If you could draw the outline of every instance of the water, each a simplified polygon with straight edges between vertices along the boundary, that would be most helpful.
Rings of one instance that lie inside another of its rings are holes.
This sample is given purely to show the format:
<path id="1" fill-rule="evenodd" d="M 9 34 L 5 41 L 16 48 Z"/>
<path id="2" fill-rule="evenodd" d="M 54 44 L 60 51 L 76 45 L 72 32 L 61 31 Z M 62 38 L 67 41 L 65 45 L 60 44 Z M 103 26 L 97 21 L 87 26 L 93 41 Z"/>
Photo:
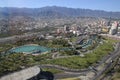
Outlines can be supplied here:
<path id="1" fill-rule="evenodd" d="M 81 46 L 83 47 L 81 48 L 86 48 L 90 46 L 91 46 L 92 42 L 98 37 L 96 35 L 92 35 L 94 36 L 90 36 L 92 37 L 86 41 L 88 42 L 84 42 Z"/>
<path id="2" fill-rule="evenodd" d="M 13 49 L 9 50 L 10 52 L 21 53 L 32 53 L 33 54 L 38 53 L 47 52 L 53 50 L 72 50 L 72 48 L 49 48 L 37 45 L 22 45 L 24 46 L 20 46 Z M 90 46 L 91 46 L 91 45 L 94 39 L 95 41 L 96 37 L 97 36 L 93 36 L 93 37 L 87 40 L 87 42 L 84 42 L 81 46 L 83 47 L 81 48 L 86 48 Z"/>
<path id="3" fill-rule="evenodd" d="M 50 48 L 42 47 L 44 46 L 34 45 L 22 45 L 24 46 L 17 47 L 13 49 L 10 50 L 10 52 L 21 53 L 30 53 L 34 54 L 35 53 L 39 53 L 46 52 L 52 50 Z"/>
<path id="4" fill-rule="evenodd" d="M 92 39 L 89 39 L 87 42 L 83 43 L 82 48 L 86 48 L 92 44 Z"/>

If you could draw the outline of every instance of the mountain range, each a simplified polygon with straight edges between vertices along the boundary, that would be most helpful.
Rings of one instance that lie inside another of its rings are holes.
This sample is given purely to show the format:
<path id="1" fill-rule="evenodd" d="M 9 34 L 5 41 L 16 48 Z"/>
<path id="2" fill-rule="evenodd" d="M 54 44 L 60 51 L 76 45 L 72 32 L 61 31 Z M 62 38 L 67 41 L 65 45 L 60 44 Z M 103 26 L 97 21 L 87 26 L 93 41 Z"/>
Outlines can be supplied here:
<path id="1" fill-rule="evenodd" d="M 65 7 L 51 6 L 46 6 L 48 7 L 36 8 L 23 8 L 7 7 L 1 7 L 0 10 L 0 18 L 8 18 L 16 16 L 25 16 L 37 18 L 59 18 L 74 17 L 98 17 L 111 18 L 109 17 L 114 18 L 120 18 L 120 12 L 111 12 L 99 10 L 82 9 L 78 8 L 69 8 Z"/>

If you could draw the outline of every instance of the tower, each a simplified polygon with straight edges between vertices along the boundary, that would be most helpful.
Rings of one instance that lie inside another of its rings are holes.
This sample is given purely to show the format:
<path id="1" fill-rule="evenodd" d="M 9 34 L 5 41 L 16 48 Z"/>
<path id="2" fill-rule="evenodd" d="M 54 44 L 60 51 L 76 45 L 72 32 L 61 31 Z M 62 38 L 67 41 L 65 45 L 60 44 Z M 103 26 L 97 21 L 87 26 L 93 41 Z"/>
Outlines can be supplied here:
<path id="1" fill-rule="evenodd" d="M 109 34 L 113 35 L 117 33 L 118 27 L 118 22 L 114 21 L 114 23 L 113 23 L 109 32 Z"/>

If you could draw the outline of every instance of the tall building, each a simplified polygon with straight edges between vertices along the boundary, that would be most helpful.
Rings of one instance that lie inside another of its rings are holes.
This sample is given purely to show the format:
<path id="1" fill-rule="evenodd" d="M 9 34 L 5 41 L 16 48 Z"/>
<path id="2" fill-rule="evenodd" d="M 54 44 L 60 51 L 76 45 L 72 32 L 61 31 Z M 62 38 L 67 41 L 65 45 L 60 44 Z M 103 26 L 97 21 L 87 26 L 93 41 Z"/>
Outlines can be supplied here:
<path id="1" fill-rule="evenodd" d="M 63 29 L 62 28 L 58 28 L 57 30 L 57 34 L 59 34 L 63 32 Z"/>
<path id="2" fill-rule="evenodd" d="M 69 26 L 65 25 L 64 27 L 64 31 L 69 31 Z"/>
<path id="3" fill-rule="evenodd" d="M 109 33 L 109 34 L 113 35 L 117 33 L 118 27 L 118 22 L 115 21 L 112 25 L 110 30 Z"/>
<path id="4" fill-rule="evenodd" d="M 111 16 L 110 19 L 107 24 L 107 26 L 111 26 Z"/>

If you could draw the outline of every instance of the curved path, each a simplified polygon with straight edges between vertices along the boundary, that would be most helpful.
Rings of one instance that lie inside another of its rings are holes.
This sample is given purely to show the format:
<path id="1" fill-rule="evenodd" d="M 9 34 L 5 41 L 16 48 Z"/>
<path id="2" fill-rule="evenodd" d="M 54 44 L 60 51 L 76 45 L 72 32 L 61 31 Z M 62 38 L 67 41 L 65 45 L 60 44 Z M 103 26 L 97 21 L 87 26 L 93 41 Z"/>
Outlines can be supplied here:
<path id="1" fill-rule="evenodd" d="M 80 73 L 86 72 L 91 70 L 89 69 L 72 69 L 65 67 L 57 65 L 45 64 L 39 65 L 40 68 L 52 68 L 60 70 L 67 72 Z"/>
<path id="2" fill-rule="evenodd" d="M 119 58 L 120 54 L 120 43 L 118 43 L 116 47 L 114 52 L 108 57 L 110 58 L 107 58 L 108 61 L 107 62 L 103 69 L 99 71 L 97 75 L 93 77 L 93 79 L 91 80 L 96 80 L 102 76 L 100 75 L 104 75 L 102 74 L 110 68 L 113 67 L 115 66 L 113 66 L 117 59 Z M 105 62 L 105 61 L 104 60 L 104 62 Z M 114 62 L 111 62 L 112 61 Z M 105 59 L 105 60 L 106 60 L 106 59 Z"/>
<path id="3" fill-rule="evenodd" d="M 61 70 L 68 72 L 78 72 L 76 73 L 84 72 L 92 70 L 88 68 L 86 69 L 72 69 L 65 67 L 57 65 L 47 64 L 41 64 L 43 65 L 39 65 L 39 67 L 44 68 L 53 68 Z M 98 67 L 100 65 L 104 62 L 108 60 L 108 58 L 109 58 L 115 54 L 119 49 L 119 44 L 117 44 L 115 48 L 115 52 L 114 50 L 111 55 L 108 55 L 102 58 L 102 60 L 98 63 L 100 64 L 94 67 Z M 55 57 L 58 58 L 63 58 L 74 57 L 72 56 L 63 56 L 59 57 Z M 59 53 L 55 53 L 54 58 L 55 56 L 56 55 Z M 75 54 L 74 56 L 76 56 Z"/>
<path id="4" fill-rule="evenodd" d="M 70 72 L 71 73 L 75 74 L 75 72 L 77 76 L 79 73 L 79 77 L 80 75 L 84 75 L 86 72 L 87 74 L 85 75 L 90 76 L 89 75 L 88 73 L 92 72 L 96 73 L 92 76 L 88 77 L 89 79 L 87 80 L 95 80 L 95 78 L 100 76 L 102 72 L 103 73 L 107 68 L 108 66 L 109 68 L 109 64 L 108 65 L 107 65 L 103 68 L 99 70 L 99 69 L 96 68 L 100 67 L 104 62 L 105 64 L 106 60 L 108 60 L 108 64 L 110 61 L 109 59 L 115 60 L 113 59 L 115 59 L 118 54 L 119 56 L 120 48 L 120 43 L 118 43 L 115 47 L 115 49 L 111 54 L 104 57 L 102 58 L 104 59 L 101 59 L 97 66 L 93 66 L 95 67 L 91 66 L 91 70 L 90 68 L 84 69 L 80 70 L 82 69 L 71 69 L 57 65 L 53 65 L 49 64 L 40 65 L 39 67 L 44 68 L 53 68 L 64 71 L 69 73 L 70 76 Z M 111 63 L 110 64 L 111 66 Z"/>

